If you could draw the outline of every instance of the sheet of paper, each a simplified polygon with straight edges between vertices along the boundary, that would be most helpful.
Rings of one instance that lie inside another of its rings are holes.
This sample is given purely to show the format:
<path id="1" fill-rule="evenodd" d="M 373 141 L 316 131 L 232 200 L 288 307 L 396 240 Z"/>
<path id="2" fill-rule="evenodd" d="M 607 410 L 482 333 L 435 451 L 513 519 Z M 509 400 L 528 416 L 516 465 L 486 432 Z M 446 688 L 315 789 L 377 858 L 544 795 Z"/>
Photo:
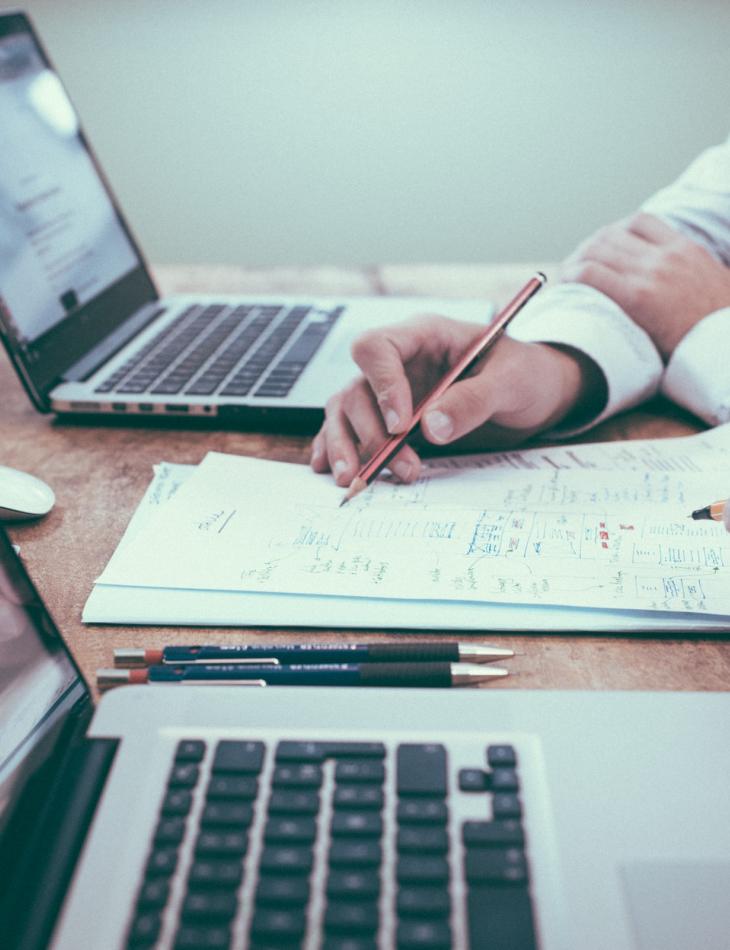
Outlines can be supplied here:
<path id="1" fill-rule="evenodd" d="M 503 466 L 471 467 L 463 460 L 436 465 L 413 487 L 377 483 L 343 509 L 338 508 L 341 490 L 302 467 L 211 454 L 167 506 L 115 555 L 100 581 L 105 584 L 197 590 L 278 592 L 311 595 L 536 605 L 563 604 L 624 610 L 689 611 L 730 614 L 725 570 L 730 546 L 719 525 L 689 521 L 687 511 L 726 491 L 722 474 L 664 470 L 610 472 L 557 469 L 514 470 L 506 480 Z M 727 443 L 714 437 L 706 450 L 714 462 L 714 451 L 724 455 Z M 676 459 L 689 449 L 687 438 L 670 448 Z"/>

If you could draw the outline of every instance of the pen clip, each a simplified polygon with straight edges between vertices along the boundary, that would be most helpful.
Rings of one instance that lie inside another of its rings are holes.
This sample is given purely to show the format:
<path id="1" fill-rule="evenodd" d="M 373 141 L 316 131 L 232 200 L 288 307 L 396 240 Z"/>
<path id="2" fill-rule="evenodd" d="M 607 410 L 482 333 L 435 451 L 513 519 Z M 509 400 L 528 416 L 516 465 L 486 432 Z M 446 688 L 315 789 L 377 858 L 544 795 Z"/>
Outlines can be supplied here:
<path id="1" fill-rule="evenodd" d="M 164 665 L 184 666 L 205 665 L 207 666 L 219 664 L 242 666 L 246 665 L 261 666 L 281 666 L 280 660 L 275 658 L 207 658 L 199 659 L 168 660 L 163 660 Z"/>

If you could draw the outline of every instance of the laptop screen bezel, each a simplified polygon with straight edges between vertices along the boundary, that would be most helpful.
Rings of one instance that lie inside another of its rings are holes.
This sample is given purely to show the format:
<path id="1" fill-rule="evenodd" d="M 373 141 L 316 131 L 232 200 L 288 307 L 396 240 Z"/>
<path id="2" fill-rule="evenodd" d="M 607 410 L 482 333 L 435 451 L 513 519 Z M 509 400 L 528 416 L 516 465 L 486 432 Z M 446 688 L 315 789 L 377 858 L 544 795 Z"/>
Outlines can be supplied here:
<path id="1" fill-rule="evenodd" d="M 21 343 L 13 333 L 11 315 L 3 312 L 2 291 L 0 287 L 0 336 L 30 397 L 38 409 L 45 412 L 50 411 L 50 392 L 63 378 L 63 373 L 141 308 L 158 300 L 159 295 L 140 250 L 122 213 L 105 175 L 81 127 L 79 137 L 91 160 L 111 203 L 118 220 L 138 261 L 138 266 L 30 343 Z M 23 33 L 30 37 L 46 66 L 56 72 L 27 15 L 21 12 L 0 13 L 0 38 Z"/>

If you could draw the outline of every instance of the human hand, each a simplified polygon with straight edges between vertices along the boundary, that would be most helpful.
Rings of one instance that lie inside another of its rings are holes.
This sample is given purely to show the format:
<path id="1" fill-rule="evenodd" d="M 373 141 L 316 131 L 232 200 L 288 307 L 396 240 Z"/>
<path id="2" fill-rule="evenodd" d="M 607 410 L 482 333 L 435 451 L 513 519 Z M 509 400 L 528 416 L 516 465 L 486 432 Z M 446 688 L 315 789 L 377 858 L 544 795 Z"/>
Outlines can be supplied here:
<path id="1" fill-rule="evenodd" d="M 723 514 L 723 520 L 726 530 L 730 533 L 730 498 L 725 504 Z"/>
<path id="2" fill-rule="evenodd" d="M 349 485 L 365 458 L 369 458 L 389 434 L 408 431 L 413 409 L 484 330 L 482 326 L 433 315 L 419 317 L 401 324 L 367 332 L 354 342 L 352 354 L 363 374 L 327 402 L 324 424 L 313 441 L 311 464 L 316 472 L 332 471 L 338 485 Z M 420 426 L 422 437 L 434 444 L 457 444 L 477 450 L 512 445 L 563 420 L 582 399 L 590 397 L 604 384 L 599 369 L 581 354 L 544 344 L 525 343 L 503 336 L 469 375 L 454 383 L 425 413 Z M 412 446 L 404 445 L 388 466 L 405 483 L 418 478 L 421 460 Z"/>
<path id="3" fill-rule="evenodd" d="M 703 247 L 652 215 L 640 213 L 628 219 L 602 228 L 580 245 L 566 260 L 561 268 L 560 281 L 586 284 L 606 294 L 649 334 L 664 359 L 668 358 L 684 335 L 705 316 L 730 304 L 730 269 L 718 261 Z"/>

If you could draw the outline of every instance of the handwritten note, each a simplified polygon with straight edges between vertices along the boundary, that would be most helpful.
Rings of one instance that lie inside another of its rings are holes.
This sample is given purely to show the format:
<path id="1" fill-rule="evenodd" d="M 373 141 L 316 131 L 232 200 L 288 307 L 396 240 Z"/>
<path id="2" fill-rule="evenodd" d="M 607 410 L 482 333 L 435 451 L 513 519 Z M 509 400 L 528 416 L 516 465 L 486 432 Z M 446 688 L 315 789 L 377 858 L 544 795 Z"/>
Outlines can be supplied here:
<path id="1" fill-rule="evenodd" d="M 99 582 L 106 585 L 226 591 L 274 592 L 305 595 L 543 605 L 730 615 L 730 538 L 717 523 L 690 521 L 688 511 L 726 493 L 730 433 L 719 429 L 701 436 L 659 442 L 533 450 L 496 456 L 433 461 L 417 484 L 405 487 L 382 479 L 340 510 L 341 489 L 302 466 L 211 454 L 189 475 L 171 498 L 118 549 Z"/>

